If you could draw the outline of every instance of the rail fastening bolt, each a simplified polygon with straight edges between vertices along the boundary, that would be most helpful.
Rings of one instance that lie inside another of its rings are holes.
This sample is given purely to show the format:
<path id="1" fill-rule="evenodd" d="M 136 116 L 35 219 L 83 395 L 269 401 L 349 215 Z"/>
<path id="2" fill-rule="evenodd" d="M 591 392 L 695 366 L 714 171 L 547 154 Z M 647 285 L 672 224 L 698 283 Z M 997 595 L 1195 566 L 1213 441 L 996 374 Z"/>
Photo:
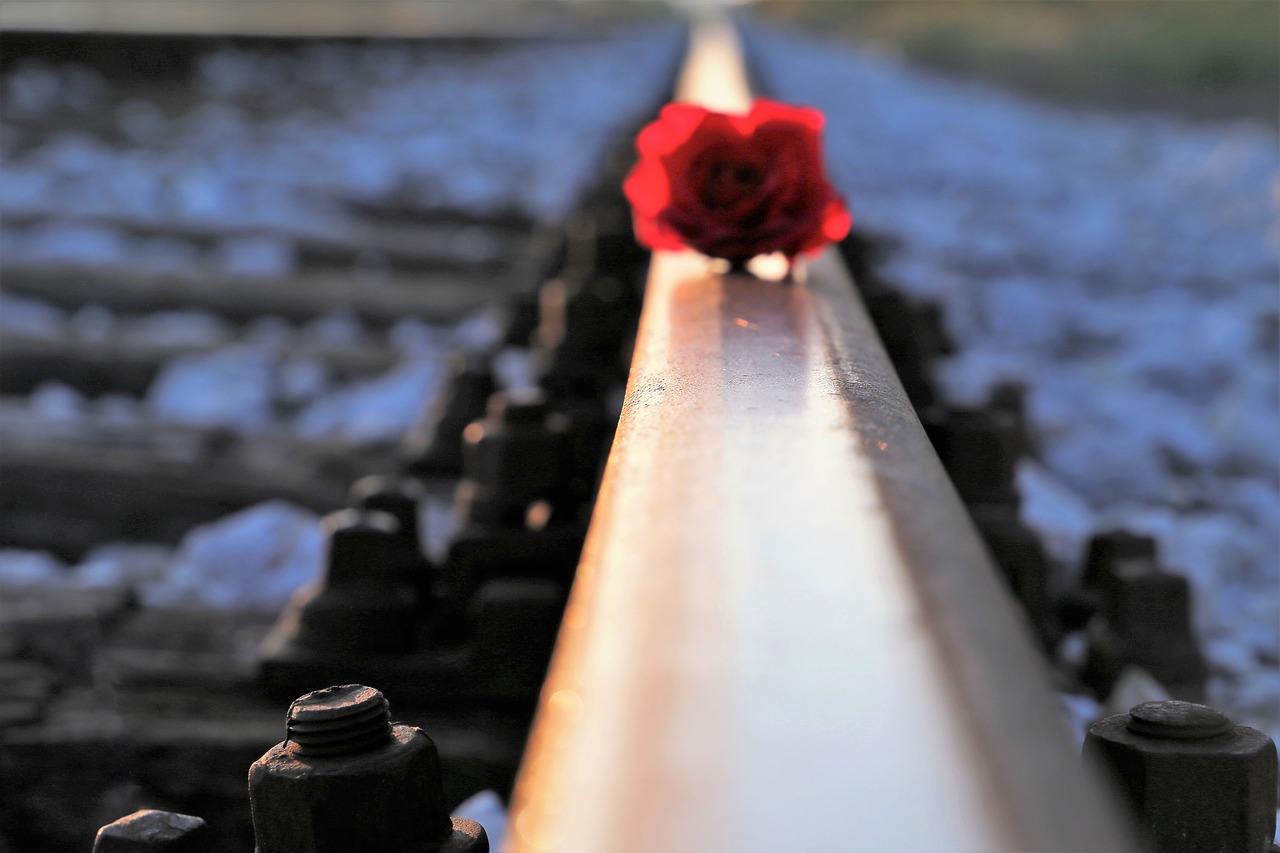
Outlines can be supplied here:
<path id="1" fill-rule="evenodd" d="M 1103 585 L 1114 576 L 1114 567 L 1119 561 L 1142 558 L 1157 560 L 1157 543 L 1153 537 L 1123 529 L 1114 529 L 1094 534 L 1089 541 L 1083 575 L 1083 585 L 1087 588 L 1094 588 Z"/>
<path id="2" fill-rule="evenodd" d="M 463 471 L 462 432 L 467 425 L 484 414 L 487 400 L 498 389 L 487 358 L 479 355 L 468 355 L 459 352 L 450 356 L 448 363 L 449 380 L 446 392 L 431 403 L 419 424 L 415 426 L 406 440 L 404 450 L 406 457 L 405 474 L 426 479 L 437 477 L 454 477 Z"/>
<path id="3" fill-rule="evenodd" d="M 1127 802 L 1149 846 L 1161 853 L 1269 853 L 1275 830 L 1277 797 L 1277 749 L 1269 737 L 1253 728 L 1235 724 L 1222 712 L 1203 705 L 1175 700 L 1138 704 L 1129 713 L 1108 717 L 1091 726 L 1083 747 L 1084 758 L 1112 779 Z"/>
<path id="4" fill-rule="evenodd" d="M 420 509 L 426 500 L 426 491 L 421 482 L 413 478 L 376 475 L 370 475 L 355 481 L 350 490 L 350 502 L 358 509 L 385 513 L 394 517 L 399 524 L 394 541 L 390 543 L 392 555 L 387 558 L 391 564 L 393 576 L 412 587 L 417 592 L 419 608 L 429 611 L 434 599 L 434 568 L 423 552 L 420 530 Z"/>
<path id="5" fill-rule="evenodd" d="M 434 742 L 419 728 L 391 723 L 388 702 L 380 691 L 363 685 L 332 686 L 295 699 L 288 710 L 285 741 L 272 748 L 249 768 L 250 801 L 258 853 L 349 853 L 368 850 L 383 853 L 488 853 L 489 843 L 482 827 L 471 820 L 451 819 L 444 801 L 438 754 Z"/>

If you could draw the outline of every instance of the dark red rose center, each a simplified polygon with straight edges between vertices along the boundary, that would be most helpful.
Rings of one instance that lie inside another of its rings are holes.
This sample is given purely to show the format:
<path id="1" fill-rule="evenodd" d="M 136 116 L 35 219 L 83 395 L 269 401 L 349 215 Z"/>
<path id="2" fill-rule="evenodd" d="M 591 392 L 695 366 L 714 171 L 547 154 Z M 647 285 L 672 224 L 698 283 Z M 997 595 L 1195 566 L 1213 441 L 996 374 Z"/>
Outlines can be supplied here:
<path id="1" fill-rule="evenodd" d="M 732 207 L 744 198 L 758 192 L 763 182 L 763 171 L 753 163 L 727 160 L 722 160 L 710 164 L 700 194 L 700 199 L 707 209 L 717 210 Z"/>

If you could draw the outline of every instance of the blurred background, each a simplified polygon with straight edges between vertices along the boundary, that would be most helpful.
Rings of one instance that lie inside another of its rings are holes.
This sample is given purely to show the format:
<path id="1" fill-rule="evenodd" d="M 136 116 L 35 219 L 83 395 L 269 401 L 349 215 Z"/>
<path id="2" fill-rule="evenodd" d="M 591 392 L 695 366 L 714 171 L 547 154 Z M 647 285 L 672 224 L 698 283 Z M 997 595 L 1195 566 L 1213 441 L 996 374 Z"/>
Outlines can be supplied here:
<path id="1" fill-rule="evenodd" d="M 412 473 L 424 491 L 414 532 L 443 578 L 481 537 L 455 491 L 463 464 L 424 463 L 450 422 L 455 456 L 467 421 L 483 416 L 486 391 L 549 393 L 551 414 L 534 407 L 548 433 L 563 415 L 603 444 L 617 411 L 644 268 L 619 191 L 636 130 L 670 97 L 687 15 L 727 8 L 737 17 L 752 72 L 768 96 L 824 109 L 828 169 L 856 219 L 844 253 L 931 436 L 974 414 L 1015 429 L 1007 465 L 1017 490 L 1012 506 L 1042 565 L 1032 582 L 1006 566 L 1056 670 L 1069 727 L 1161 694 L 1200 699 L 1280 736 L 1280 6 L 1269 0 L 856 0 L 762 0 L 756 3 L 499 0 L 456 2 L 5 0 L 0 18 L 0 775 L 15 780 L 0 797 L 0 851 L 88 849 L 94 828 L 144 804 L 219 819 L 228 849 L 249 849 L 244 767 L 283 735 L 280 700 L 262 694 L 260 645 L 299 586 L 321 581 L 333 532 L 320 517 L 350 503 L 349 485 L 362 475 Z M 532 695 L 500 701 L 390 702 L 438 734 L 452 803 L 487 788 L 506 795 L 537 684 Z M 1121 530 L 1189 592 L 1189 612 L 1157 612 L 1145 647 L 1114 654 L 1123 626 L 1100 627 L 1086 573 L 1092 541 Z M 445 642 L 431 626 L 406 659 L 455 676 L 481 631 L 472 624 Z M 598 454 L 579 442 L 573 490 L 592 482 Z M 572 522 L 554 547 L 571 550 L 591 503 L 578 494 Z M 546 533 L 520 519 L 520 536 Z"/>
<path id="2" fill-rule="evenodd" d="M 765 0 L 754 7 L 769 17 L 943 73 L 988 82 L 1021 93 L 1077 107 L 1113 110 L 1158 109 L 1201 120 L 1254 119 L 1272 128 L 1277 124 L 1276 82 L 1280 69 L 1276 48 L 1276 11 L 1273 3 L 1250 0 L 1166 0 L 974 2 L 970 0 L 921 0 L 914 2 L 875 0 L 796 2 Z"/>

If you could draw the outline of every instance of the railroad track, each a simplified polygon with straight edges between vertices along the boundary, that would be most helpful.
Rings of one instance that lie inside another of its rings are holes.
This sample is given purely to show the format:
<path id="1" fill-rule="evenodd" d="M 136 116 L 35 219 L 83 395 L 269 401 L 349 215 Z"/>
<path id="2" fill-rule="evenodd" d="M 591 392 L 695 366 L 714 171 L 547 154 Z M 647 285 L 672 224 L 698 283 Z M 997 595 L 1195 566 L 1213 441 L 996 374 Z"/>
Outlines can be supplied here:
<path id="1" fill-rule="evenodd" d="M 797 844 L 836 849 L 927 849 L 941 842 L 957 849 L 1126 849 L 1125 834 L 1054 730 L 1056 713 L 1038 657 L 936 457 L 834 250 L 827 250 L 793 285 L 711 272 L 695 254 L 655 254 L 623 416 L 513 804 L 510 850 L 783 850 Z M 713 109 L 743 111 L 751 99 L 733 32 L 724 26 L 702 30 L 676 95 Z"/>
<path id="2" fill-rule="evenodd" d="M 209 816 L 222 849 L 247 848 L 252 827 L 243 797 L 243 769 L 278 738 L 281 702 L 324 684 L 360 681 L 385 689 L 399 718 L 424 727 L 439 744 L 447 802 L 489 787 L 506 794 L 521 763 L 504 851 L 785 850 L 795 845 L 883 849 L 1129 849 L 1129 831 L 1067 743 L 1042 651 L 1061 640 L 1046 589 L 1044 551 L 1018 520 L 1011 459 L 1025 449 L 1018 394 L 1007 391 L 987 411 L 951 411 L 934 399 L 925 364 L 948 347 L 936 314 L 876 285 L 864 245 L 845 245 L 859 288 L 833 249 L 790 284 L 714 272 L 698 256 L 658 253 L 650 266 L 623 409 L 594 511 L 596 464 L 609 439 L 644 267 L 617 192 L 623 161 L 602 169 L 586 184 L 548 220 L 490 207 L 487 215 L 341 197 L 345 229 L 301 221 L 220 225 L 30 203 L 0 223 L 19 260 L 0 263 L 0 290 L 29 323 L 0 329 L 0 476 L 5 483 L 0 545 L 46 550 L 73 564 L 114 536 L 151 543 L 128 560 L 194 559 L 197 526 L 278 499 L 327 517 L 311 559 L 325 569 L 285 607 L 232 612 L 155 596 L 155 566 L 99 590 L 77 588 L 66 568 L 63 587 L 6 594 L 0 643 L 0 767 L 31 784 L 19 803 L 0 811 L 0 830 L 24 848 L 85 843 L 85 831 L 142 804 Z M 269 377 L 268 418 L 176 422 L 161 393 L 174 367 L 231 352 Z M 438 385 L 429 416 L 374 429 L 315 407 L 320 391 L 279 393 L 294 366 L 360 405 L 360 390 L 399 374 L 399 387 Z M 717 109 L 740 109 L 750 97 L 733 35 L 724 26 L 700 28 L 678 94 Z M 70 127 L 112 135 L 120 122 L 94 114 L 23 118 L 5 144 L 25 156 Z M 630 100 L 651 112 L 670 89 L 674 39 L 648 36 L 649 91 Z M 99 263 L 71 265 L 48 248 L 69 235 L 86 237 Z M 1127 576 L 1099 557 L 1100 583 L 1140 590 L 1156 572 Z M 163 336 L 156 312 L 199 312 L 187 335 Z M 78 819 L 49 817 L 89 791 L 99 809 Z M 129 267 L 135 252 L 152 252 L 147 269 Z M 1204 673 L 1178 686 L 1195 699 Z M 162 258 L 157 241 L 186 247 Z M 204 765 L 195 783 L 178 766 Z M 610 118 L 633 127 L 645 112 Z"/>

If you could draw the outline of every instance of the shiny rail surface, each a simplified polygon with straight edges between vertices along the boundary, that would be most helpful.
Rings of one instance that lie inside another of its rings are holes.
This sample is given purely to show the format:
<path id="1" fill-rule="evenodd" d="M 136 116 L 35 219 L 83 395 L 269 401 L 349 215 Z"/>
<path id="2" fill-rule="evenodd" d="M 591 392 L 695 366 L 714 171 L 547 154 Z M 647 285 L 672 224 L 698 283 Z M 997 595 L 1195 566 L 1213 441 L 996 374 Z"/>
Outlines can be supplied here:
<path id="1" fill-rule="evenodd" d="M 1131 848 L 1105 798 L 1084 775 L 1060 727 L 1060 713 L 1030 638 L 913 412 L 836 254 L 828 250 L 793 285 L 713 272 L 698 255 L 659 253 L 653 259 L 626 402 L 513 804 L 505 851 L 652 853 L 815 850 L 866 851 L 1126 850 Z M 732 34 L 722 26 L 699 33 L 686 71 L 680 97 L 720 109 L 745 108 L 749 97 Z"/>

